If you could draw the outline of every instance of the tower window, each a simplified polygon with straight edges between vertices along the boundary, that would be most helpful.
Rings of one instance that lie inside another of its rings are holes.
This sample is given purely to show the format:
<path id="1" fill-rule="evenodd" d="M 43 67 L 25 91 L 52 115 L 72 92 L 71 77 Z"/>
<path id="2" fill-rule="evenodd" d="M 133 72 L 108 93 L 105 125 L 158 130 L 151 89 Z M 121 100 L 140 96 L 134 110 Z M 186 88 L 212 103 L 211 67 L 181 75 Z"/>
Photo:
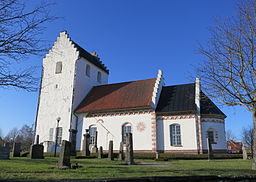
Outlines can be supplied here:
<path id="1" fill-rule="evenodd" d="M 86 67 L 86 74 L 89 78 L 90 76 L 90 65 L 87 64 Z"/>
<path id="2" fill-rule="evenodd" d="M 97 80 L 100 84 L 102 79 L 101 72 L 98 72 L 97 76 Z"/>
<path id="3" fill-rule="evenodd" d="M 176 124 L 172 124 L 171 126 L 170 124 L 170 136 L 171 146 L 180 146 L 181 144 L 181 132 L 180 125 Z"/>
<path id="4" fill-rule="evenodd" d="M 62 72 L 62 62 L 57 62 L 56 65 L 55 73 L 58 74 Z"/>

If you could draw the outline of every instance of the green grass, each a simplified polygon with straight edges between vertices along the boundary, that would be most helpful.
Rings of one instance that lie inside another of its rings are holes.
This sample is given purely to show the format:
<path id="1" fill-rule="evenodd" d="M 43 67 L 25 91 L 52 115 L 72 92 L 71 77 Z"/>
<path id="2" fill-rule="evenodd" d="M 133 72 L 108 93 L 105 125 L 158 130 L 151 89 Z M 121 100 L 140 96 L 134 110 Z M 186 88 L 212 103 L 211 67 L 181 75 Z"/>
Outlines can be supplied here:
<path id="1" fill-rule="evenodd" d="M 72 159 L 72 164 L 78 163 L 84 167 L 76 169 L 59 170 L 55 168 L 58 158 L 55 158 L 50 158 L 34 160 L 26 158 L 13 158 L 9 160 L 0 160 L 0 179 L 34 180 L 61 179 L 85 179 L 106 178 L 129 177 L 163 176 L 178 176 L 201 175 L 251 175 L 256 173 L 251 170 L 251 161 L 249 160 L 245 161 L 241 159 L 231 159 L 207 161 L 208 160 L 179 160 L 167 161 L 141 160 L 137 159 L 135 163 L 163 163 L 168 165 L 155 166 L 147 165 L 136 165 L 128 166 L 119 161 L 109 161 L 106 159 Z"/>

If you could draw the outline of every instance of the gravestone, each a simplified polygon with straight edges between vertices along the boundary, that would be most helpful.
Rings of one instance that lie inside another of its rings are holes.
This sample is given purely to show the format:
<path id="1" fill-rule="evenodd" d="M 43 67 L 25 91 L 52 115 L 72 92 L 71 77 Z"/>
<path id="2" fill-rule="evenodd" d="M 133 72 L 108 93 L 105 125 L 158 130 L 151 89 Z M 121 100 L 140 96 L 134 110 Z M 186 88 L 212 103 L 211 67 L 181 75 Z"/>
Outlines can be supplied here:
<path id="1" fill-rule="evenodd" d="M 213 159 L 213 155 L 212 144 L 211 140 L 208 136 L 207 140 L 208 154 L 208 159 L 209 161 Z"/>
<path id="2" fill-rule="evenodd" d="M 61 169 L 66 168 L 70 168 L 71 166 L 70 160 L 71 150 L 71 142 L 64 140 L 62 142 L 60 155 L 58 163 L 58 168 Z"/>
<path id="3" fill-rule="evenodd" d="M 10 147 L 9 143 L 5 143 L 4 146 L 0 146 L 0 160 L 3 159 L 9 159 Z"/>
<path id="4" fill-rule="evenodd" d="M 124 155 L 123 146 L 123 142 L 120 142 L 119 155 L 119 160 L 124 160 Z"/>
<path id="5" fill-rule="evenodd" d="M 84 135 L 83 146 L 82 155 L 87 157 L 90 156 L 90 152 L 89 148 L 90 136 L 89 131 L 90 130 L 86 129 L 86 133 Z"/>
<path id="6" fill-rule="evenodd" d="M 71 129 L 69 130 L 70 134 L 71 138 L 70 137 L 71 147 L 71 156 L 76 156 L 76 140 L 77 130 L 73 129 Z"/>
<path id="7" fill-rule="evenodd" d="M 98 158 L 103 158 L 103 149 L 101 145 L 98 151 Z"/>
<path id="8" fill-rule="evenodd" d="M 114 160 L 113 149 L 113 141 L 111 140 L 109 142 L 108 157 L 109 160 Z"/>
<path id="9" fill-rule="evenodd" d="M 158 160 L 159 158 L 159 152 L 157 150 L 155 154 L 157 155 L 155 155 L 155 159 Z"/>
<path id="10" fill-rule="evenodd" d="M 30 152 L 30 158 L 33 159 L 44 159 L 44 146 L 40 144 L 39 143 L 39 135 L 37 135 L 36 138 L 36 144 L 31 145 Z"/>
<path id="11" fill-rule="evenodd" d="M 243 144 L 242 148 L 243 156 L 243 160 L 247 160 L 248 158 L 247 152 Z"/>
<path id="12" fill-rule="evenodd" d="M 130 165 L 134 164 L 133 151 L 133 146 L 132 133 L 126 133 L 126 147 L 125 160 L 128 165 Z"/>
<path id="13" fill-rule="evenodd" d="M 21 143 L 16 143 L 16 141 L 13 145 L 13 157 L 20 157 L 21 145 Z"/>

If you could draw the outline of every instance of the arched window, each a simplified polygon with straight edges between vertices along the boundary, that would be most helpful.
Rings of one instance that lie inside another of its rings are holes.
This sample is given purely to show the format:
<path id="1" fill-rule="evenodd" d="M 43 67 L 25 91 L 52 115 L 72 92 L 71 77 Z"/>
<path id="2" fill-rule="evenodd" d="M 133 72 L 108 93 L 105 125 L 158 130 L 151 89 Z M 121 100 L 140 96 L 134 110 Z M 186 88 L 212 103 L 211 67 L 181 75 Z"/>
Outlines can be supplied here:
<path id="1" fill-rule="evenodd" d="M 171 125 L 170 126 L 170 136 L 171 146 L 180 146 L 181 144 L 181 132 L 180 125 L 178 124 L 173 124 Z"/>
<path id="2" fill-rule="evenodd" d="M 57 62 L 56 65 L 55 73 L 58 74 L 62 72 L 62 62 Z"/>
<path id="3" fill-rule="evenodd" d="M 89 78 L 90 76 L 90 65 L 87 64 L 86 67 L 86 74 Z"/>
<path id="4" fill-rule="evenodd" d="M 95 145 L 97 141 L 96 140 L 97 138 L 96 137 L 97 127 L 94 125 L 93 125 L 89 127 L 90 140 L 90 144 L 91 144 Z"/>
<path id="5" fill-rule="evenodd" d="M 215 133 L 213 129 L 211 128 L 210 127 L 207 131 L 207 136 L 205 137 L 209 138 L 212 144 L 215 143 L 215 139 L 214 135 Z"/>
<path id="6" fill-rule="evenodd" d="M 123 125 L 122 128 L 122 141 L 125 145 L 126 141 L 126 133 L 132 133 L 132 127 L 130 123 L 127 123 Z"/>
<path id="7" fill-rule="evenodd" d="M 97 77 L 97 81 L 100 83 L 101 83 L 102 77 L 101 76 L 101 72 L 98 71 Z"/>

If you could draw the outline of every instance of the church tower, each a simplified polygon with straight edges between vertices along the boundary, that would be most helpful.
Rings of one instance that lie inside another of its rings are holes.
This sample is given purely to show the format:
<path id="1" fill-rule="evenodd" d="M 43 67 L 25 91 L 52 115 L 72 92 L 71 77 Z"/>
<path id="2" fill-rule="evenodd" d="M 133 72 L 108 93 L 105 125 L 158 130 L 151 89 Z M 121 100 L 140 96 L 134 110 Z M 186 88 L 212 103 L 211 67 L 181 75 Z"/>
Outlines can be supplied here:
<path id="1" fill-rule="evenodd" d="M 44 152 L 51 152 L 58 151 L 62 140 L 68 140 L 72 142 L 75 148 L 76 143 L 77 118 L 74 112 L 75 109 L 94 86 L 108 83 L 108 78 L 109 72 L 105 65 L 101 62 L 96 53 L 89 53 L 69 38 L 66 32 L 61 32 L 53 46 L 43 60 L 43 65 L 41 82 L 38 103 L 35 126 L 36 131 L 36 135 L 39 135 L 39 142 L 44 144 Z"/>

